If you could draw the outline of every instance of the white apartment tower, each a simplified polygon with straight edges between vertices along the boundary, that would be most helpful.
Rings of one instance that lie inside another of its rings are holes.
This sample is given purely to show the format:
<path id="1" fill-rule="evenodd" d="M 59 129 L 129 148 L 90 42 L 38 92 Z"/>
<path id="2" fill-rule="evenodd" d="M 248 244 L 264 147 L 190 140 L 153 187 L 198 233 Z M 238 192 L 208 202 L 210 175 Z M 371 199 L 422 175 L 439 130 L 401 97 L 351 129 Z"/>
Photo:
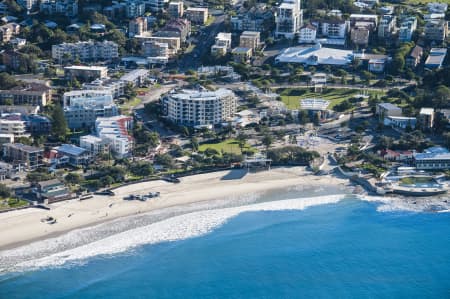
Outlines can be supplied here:
<path id="1" fill-rule="evenodd" d="M 301 0 L 284 0 L 280 5 L 277 10 L 276 17 L 276 29 L 275 36 L 278 38 L 284 37 L 289 39 L 293 39 L 300 29 L 302 25 L 303 19 L 303 12 L 301 8 Z"/>

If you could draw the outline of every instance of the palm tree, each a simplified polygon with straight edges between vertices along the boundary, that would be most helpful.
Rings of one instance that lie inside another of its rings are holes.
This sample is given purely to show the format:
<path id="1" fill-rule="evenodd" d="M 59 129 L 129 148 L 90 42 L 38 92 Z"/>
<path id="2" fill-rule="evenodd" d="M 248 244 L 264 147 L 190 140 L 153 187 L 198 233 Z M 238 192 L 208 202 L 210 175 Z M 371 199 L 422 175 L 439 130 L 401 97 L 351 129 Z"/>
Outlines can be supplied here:
<path id="1" fill-rule="evenodd" d="M 242 154 L 243 150 L 245 147 L 247 140 L 247 136 L 245 134 L 241 133 L 236 137 L 236 138 L 238 142 L 239 147 L 241 151 Z"/>

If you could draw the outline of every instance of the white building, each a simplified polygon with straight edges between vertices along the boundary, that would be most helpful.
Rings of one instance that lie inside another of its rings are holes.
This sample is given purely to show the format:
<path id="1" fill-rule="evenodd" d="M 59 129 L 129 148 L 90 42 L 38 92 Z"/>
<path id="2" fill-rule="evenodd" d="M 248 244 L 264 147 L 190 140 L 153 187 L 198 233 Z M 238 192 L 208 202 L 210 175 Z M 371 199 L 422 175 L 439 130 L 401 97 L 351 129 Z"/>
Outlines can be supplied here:
<path id="1" fill-rule="evenodd" d="M 102 141 L 109 145 L 109 149 L 117 156 L 121 158 L 126 157 L 132 155 L 133 145 L 133 138 L 129 133 L 133 126 L 133 121 L 132 117 L 120 115 L 112 117 L 100 117 L 96 120 L 95 125 L 95 129 L 98 137 L 102 139 Z"/>
<path id="2" fill-rule="evenodd" d="M 277 12 L 275 18 L 276 23 L 276 27 L 275 36 L 279 38 L 283 37 L 291 39 L 298 33 L 303 21 L 303 12 L 301 9 L 301 0 L 284 0 L 277 9 Z"/>
<path id="3" fill-rule="evenodd" d="M 71 97 L 67 105 L 64 106 L 64 113 L 69 129 L 89 128 L 93 127 L 98 117 L 107 117 L 119 115 L 119 110 L 114 102 L 111 94 L 104 95 L 101 95 L 86 97 L 87 96 Z"/>
<path id="4" fill-rule="evenodd" d="M 0 134 L 11 134 L 15 136 L 16 137 L 21 137 L 30 136 L 27 132 L 26 122 L 21 120 L 0 119 Z"/>
<path id="5" fill-rule="evenodd" d="M 72 61 L 77 58 L 81 61 L 94 61 L 103 60 L 107 61 L 115 59 L 119 57 L 118 50 L 118 45 L 111 41 L 96 42 L 92 41 L 88 41 L 86 42 L 68 43 L 64 43 L 57 45 L 52 45 L 52 58 L 60 63 L 68 61 Z"/>
<path id="6" fill-rule="evenodd" d="M 275 59 L 276 63 L 298 63 L 306 65 L 347 65 L 351 63 L 353 58 L 353 52 L 349 50 L 344 50 L 329 48 L 322 47 L 319 43 L 311 47 L 296 47 L 288 48 L 282 51 Z"/>
<path id="7" fill-rule="evenodd" d="M 101 138 L 97 136 L 93 135 L 88 135 L 80 137 L 80 147 L 85 149 L 89 151 L 92 156 L 96 156 L 97 155 L 105 152 L 108 148 L 108 144 Z"/>
<path id="8" fill-rule="evenodd" d="M 122 81 L 126 83 L 126 84 L 130 84 L 134 86 L 141 86 L 148 78 L 149 74 L 149 70 L 147 69 L 135 69 L 124 75 L 120 78 L 120 81 Z"/>
<path id="9" fill-rule="evenodd" d="M 110 94 L 116 99 L 123 95 L 124 95 L 126 83 L 124 81 L 111 79 L 97 79 L 89 83 L 84 83 L 82 86 L 84 90 L 91 90 L 100 91 L 101 93 Z"/>
<path id="10" fill-rule="evenodd" d="M 300 28 L 298 42 L 301 43 L 313 43 L 316 41 L 317 29 L 316 27 L 311 24 L 306 24 Z"/>
<path id="11" fill-rule="evenodd" d="M 205 90 L 201 91 L 195 90 L 183 90 L 170 93 L 163 100 L 163 104 L 165 113 L 169 119 L 178 124 L 194 127 L 210 127 L 214 125 L 222 123 L 235 114 L 237 102 L 234 93 L 230 90 L 222 88 L 215 91 L 209 91 Z"/>
<path id="12" fill-rule="evenodd" d="M 221 56 L 226 55 L 231 49 L 231 33 L 227 33 L 221 32 L 216 35 L 214 46 L 213 44 L 211 47 L 211 53 L 212 55 Z"/>

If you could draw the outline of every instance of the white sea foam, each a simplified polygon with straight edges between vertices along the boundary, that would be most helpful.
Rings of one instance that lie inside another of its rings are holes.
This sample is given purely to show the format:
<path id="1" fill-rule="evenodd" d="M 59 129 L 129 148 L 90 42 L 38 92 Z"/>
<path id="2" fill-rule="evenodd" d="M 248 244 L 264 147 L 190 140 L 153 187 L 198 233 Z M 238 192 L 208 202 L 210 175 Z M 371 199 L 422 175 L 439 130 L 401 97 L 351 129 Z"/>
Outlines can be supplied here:
<path id="1" fill-rule="evenodd" d="M 203 235 L 222 225 L 231 218 L 245 212 L 260 211 L 295 210 L 302 210 L 308 207 L 318 205 L 336 203 L 343 199 L 345 195 L 331 195 L 318 197 L 291 199 L 276 201 L 258 203 L 236 207 L 202 210 L 175 216 L 147 225 L 125 231 L 70 249 L 50 254 L 47 256 L 20 262 L 14 265 L 12 270 L 17 271 L 35 269 L 43 267 L 49 267 L 60 266 L 69 263 L 75 263 L 97 255 L 110 255 L 124 252 L 141 245 L 172 241 L 190 238 Z M 28 252 L 40 248 L 41 250 L 47 246 L 56 248 L 59 243 L 67 242 L 67 235 L 37 242 L 39 244 L 30 244 L 17 249 L 1 252 L 0 257 L 3 261 L 9 258 L 7 256 L 16 257 L 22 253 Z"/>

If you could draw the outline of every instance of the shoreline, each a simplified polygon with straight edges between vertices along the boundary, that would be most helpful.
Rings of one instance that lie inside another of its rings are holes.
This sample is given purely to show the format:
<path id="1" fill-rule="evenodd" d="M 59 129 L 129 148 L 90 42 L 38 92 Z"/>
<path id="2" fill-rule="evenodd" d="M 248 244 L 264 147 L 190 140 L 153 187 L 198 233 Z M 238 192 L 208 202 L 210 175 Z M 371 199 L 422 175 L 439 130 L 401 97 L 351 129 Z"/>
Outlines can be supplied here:
<path id="1" fill-rule="evenodd" d="M 222 171 L 183 177 L 178 185 L 160 180 L 133 184 L 117 188 L 114 196 L 106 196 L 96 195 L 92 198 L 84 201 L 72 200 L 51 204 L 51 210 L 27 209 L 0 214 L 0 233 L 3 237 L 0 241 L 0 251 L 10 250 L 39 241 L 60 236 L 74 230 L 90 227 L 116 220 L 121 218 L 174 207 L 182 206 L 195 203 L 208 202 L 216 200 L 228 200 L 232 203 L 232 198 L 279 189 L 296 187 L 321 188 L 327 186 L 342 188 L 351 184 L 348 179 L 334 176 L 314 176 L 303 167 L 282 167 L 260 172 L 251 173 L 241 170 Z M 144 202 L 123 200 L 124 197 L 130 194 L 145 194 L 152 191 L 159 191 L 161 196 Z M 51 225 L 43 223 L 39 220 L 47 216 L 55 217 L 57 222 Z"/>

